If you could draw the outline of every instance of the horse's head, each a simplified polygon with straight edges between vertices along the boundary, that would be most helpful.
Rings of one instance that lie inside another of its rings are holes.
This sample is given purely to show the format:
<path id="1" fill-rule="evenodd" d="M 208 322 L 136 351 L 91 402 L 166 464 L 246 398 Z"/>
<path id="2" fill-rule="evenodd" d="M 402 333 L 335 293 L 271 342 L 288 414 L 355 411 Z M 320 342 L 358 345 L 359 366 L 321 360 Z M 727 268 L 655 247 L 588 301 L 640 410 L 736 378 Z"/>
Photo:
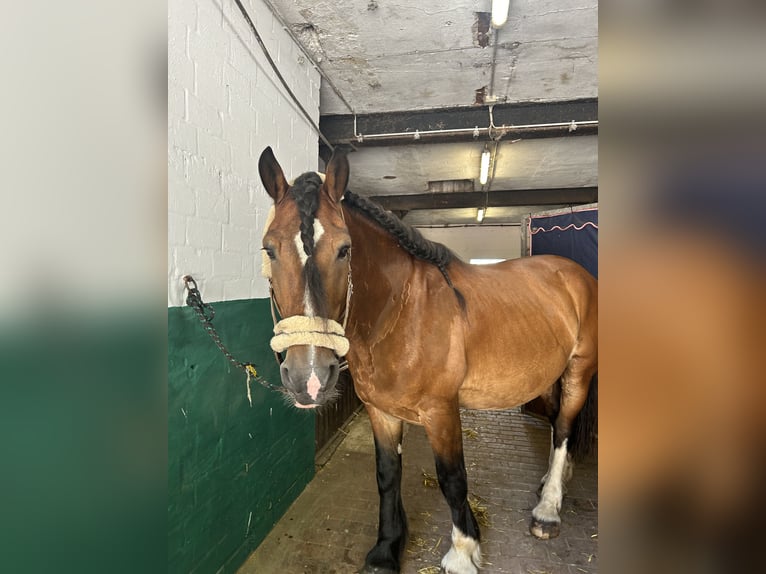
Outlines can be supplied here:
<path id="1" fill-rule="evenodd" d="M 276 352 L 287 351 L 281 367 L 281 380 L 299 408 L 311 408 L 324 404 L 337 397 L 336 385 L 339 372 L 339 359 L 348 351 L 348 342 L 344 335 L 344 325 L 350 299 L 350 255 L 351 241 L 344 221 L 340 202 L 348 182 L 349 168 L 345 154 L 334 154 L 328 164 L 324 178 L 313 172 L 305 173 L 289 185 L 269 146 L 263 152 L 259 160 L 259 172 L 265 188 L 274 201 L 273 220 L 268 224 L 263 239 L 266 272 L 270 275 L 273 297 L 282 320 L 277 323 L 271 345 Z"/>

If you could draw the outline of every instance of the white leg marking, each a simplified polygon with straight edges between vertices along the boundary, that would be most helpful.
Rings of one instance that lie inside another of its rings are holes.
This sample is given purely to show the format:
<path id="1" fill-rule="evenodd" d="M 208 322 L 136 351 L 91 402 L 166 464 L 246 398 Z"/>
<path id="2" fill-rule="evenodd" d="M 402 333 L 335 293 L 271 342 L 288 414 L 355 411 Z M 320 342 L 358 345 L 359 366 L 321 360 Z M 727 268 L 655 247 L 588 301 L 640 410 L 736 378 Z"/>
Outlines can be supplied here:
<path id="1" fill-rule="evenodd" d="M 541 484 L 544 485 L 549 477 L 550 470 L 553 465 L 554 448 L 553 441 L 553 429 L 551 428 L 550 446 L 549 455 L 549 460 L 548 469 L 544 475 L 541 480 Z"/>
<path id="2" fill-rule="evenodd" d="M 565 460 L 564 467 L 562 474 L 562 488 L 564 493 L 566 493 L 566 484 L 571 478 L 573 473 L 574 465 L 571 455 L 568 453 Z"/>
<path id="3" fill-rule="evenodd" d="M 571 455 L 567 454 L 562 475 L 562 485 L 563 493 L 566 494 L 566 484 L 572 477 L 574 465 Z M 545 484 L 548 478 L 551 467 L 552 469 L 555 450 L 553 444 L 553 437 L 551 434 L 551 444 L 549 454 L 549 461 L 548 470 L 541 480 L 541 486 Z"/>
<path id="4" fill-rule="evenodd" d="M 402 445 L 400 442 L 397 446 L 397 450 L 398 454 L 402 454 Z"/>
<path id="5" fill-rule="evenodd" d="M 563 493 L 563 482 L 565 473 L 569 465 L 567 449 L 566 448 L 568 439 L 565 439 L 561 447 L 553 449 L 550 466 L 547 475 L 547 479 L 543 487 L 540 501 L 533 511 L 533 516 L 537 521 L 560 523 L 559 512 L 561 505 Z"/>
<path id="6" fill-rule="evenodd" d="M 462 533 L 459 528 L 453 525 L 452 534 L 452 545 L 450 549 L 443 559 L 441 565 L 447 574 L 478 574 L 478 568 L 481 564 L 481 554 L 480 545 L 478 541 Z"/>

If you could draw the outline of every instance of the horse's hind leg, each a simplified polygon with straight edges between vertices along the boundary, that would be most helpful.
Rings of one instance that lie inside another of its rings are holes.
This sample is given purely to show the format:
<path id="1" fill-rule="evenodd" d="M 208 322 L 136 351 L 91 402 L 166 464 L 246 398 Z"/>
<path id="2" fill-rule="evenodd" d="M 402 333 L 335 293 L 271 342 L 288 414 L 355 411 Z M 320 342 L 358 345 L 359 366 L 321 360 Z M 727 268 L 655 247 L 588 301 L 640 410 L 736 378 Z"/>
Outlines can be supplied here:
<path id="1" fill-rule="evenodd" d="M 571 449 L 569 442 L 575 420 L 586 402 L 591 378 L 596 370 L 593 360 L 575 356 L 570 361 L 560 381 L 560 392 L 554 387 L 553 400 L 558 394 L 558 408 L 552 407 L 551 414 L 553 429 L 551 450 L 548 471 L 544 477 L 539 502 L 532 512 L 533 519 L 530 530 L 533 535 L 544 540 L 558 536 L 561 524 L 559 513 L 562 501 L 565 482 L 571 477 L 572 465 Z"/>
<path id="2" fill-rule="evenodd" d="M 375 443 L 378 491 L 380 498 L 378 533 L 377 543 L 367 554 L 362 574 L 391 574 L 399 572 L 401 559 L 407 539 L 407 528 L 406 517 L 401 498 L 401 477 L 402 473 L 401 446 L 403 425 L 402 421 L 388 415 L 368 404 L 366 407 L 371 421 Z"/>
<path id="3" fill-rule="evenodd" d="M 561 381 L 559 380 L 536 400 L 537 404 L 535 414 L 545 415 L 553 427 L 559 412 L 561 392 Z M 551 432 L 551 444 L 548 465 L 548 471 L 542 478 L 537 493 L 540 497 L 543 488 L 548 479 L 550 469 L 553 465 L 554 452 L 553 437 Z M 565 475 L 564 482 L 568 479 Z"/>
<path id="4" fill-rule="evenodd" d="M 481 562 L 480 539 L 479 528 L 467 499 L 467 477 L 463 453 L 461 423 L 457 404 L 450 404 L 440 408 L 431 409 L 423 416 L 424 426 L 434 453 L 438 479 L 441 490 L 450 507 L 452 519 L 452 545 L 440 564 L 447 574 L 477 574 Z"/>

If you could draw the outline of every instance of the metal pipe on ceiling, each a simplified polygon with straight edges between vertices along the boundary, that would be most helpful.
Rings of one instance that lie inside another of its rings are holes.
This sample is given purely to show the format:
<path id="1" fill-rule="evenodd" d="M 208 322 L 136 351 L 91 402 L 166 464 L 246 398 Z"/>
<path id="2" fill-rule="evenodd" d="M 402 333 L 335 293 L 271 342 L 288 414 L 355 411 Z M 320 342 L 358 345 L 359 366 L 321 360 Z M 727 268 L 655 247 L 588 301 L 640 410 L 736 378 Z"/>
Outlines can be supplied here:
<path id="1" fill-rule="evenodd" d="M 504 125 L 484 127 L 443 129 L 372 134 L 366 134 L 356 133 L 355 137 L 357 142 L 403 139 L 410 139 L 414 141 L 418 141 L 424 138 L 472 135 L 476 139 L 484 135 L 497 139 L 516 132 L 540 132 L 566 130 L 570 133 L 581 127 L 598 127 L 598 120 L 574 121 L 563 122 L 515 125 L 508 126 Z"/>

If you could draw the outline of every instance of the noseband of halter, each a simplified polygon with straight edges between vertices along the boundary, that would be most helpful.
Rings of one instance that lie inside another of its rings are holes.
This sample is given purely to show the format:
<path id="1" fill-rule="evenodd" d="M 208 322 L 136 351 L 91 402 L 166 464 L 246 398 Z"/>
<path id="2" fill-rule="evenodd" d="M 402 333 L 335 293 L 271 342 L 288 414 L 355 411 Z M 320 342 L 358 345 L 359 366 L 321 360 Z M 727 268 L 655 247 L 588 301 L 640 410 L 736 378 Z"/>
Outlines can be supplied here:
<path id="1" fill-rule="evenodd" d="M 342 325 L 334 320 L 315 316 L 297 315 L 285 318 L 277 322 L 274 307 L 278 307 L 271 284 L 271 267 L 269 257 L 264 253 L 263 257 L 262 272 L 263 276 L 269 279 L 272 316 L 274 323 L 274 337 L 270 340 L 270 345 L 273 351 L 278 354 L 295 345 L 311 345 L 332 349 L 338 357 L 344 357 L 349 351 L 349 342 L 345 335 L 345 329 L 348 321 L 349 309 L 353 288 L 350 267 L 349 271 L 345 306 Z M 264 235 L 268 230 L 274 218 L 275 209 L 273 205 L 268 215 L 264 231 Z"/>
<path id="2" fill-rule="evenodd" d="M 270 346 L 275 352 L 279 353 L 294 345 L 312 345 L 331 349 L 341 358 L 349 351 L 349 342 L 345 335 L 345 329 L 334 320 L 316 317 L 300 316 L 292 316 L 278 322 L 274 328 L 275 335 L 271 340 Z"/>
<path id="3" fill-rule="evenodd" d="M 275 353 L 280 353 L 295 345 L 312 345 L 332 349 L 339 358 L 346 355 L 349 349 L 349 342 L 345 335 L 345 329 L 348 321 L 349 309 L 353 288 L 350 270 L 349 272 L 344 313 L 342 325 L 331 319 L 301 315 L 288 317 L 277 322 L 274 312 L 275 300 L 273 291 L 270 287 L 270 294 L 272 309 L 272 316 L 275 323 L 274 330 L 275 336 L 271 339 L 270 346 Z"/>

